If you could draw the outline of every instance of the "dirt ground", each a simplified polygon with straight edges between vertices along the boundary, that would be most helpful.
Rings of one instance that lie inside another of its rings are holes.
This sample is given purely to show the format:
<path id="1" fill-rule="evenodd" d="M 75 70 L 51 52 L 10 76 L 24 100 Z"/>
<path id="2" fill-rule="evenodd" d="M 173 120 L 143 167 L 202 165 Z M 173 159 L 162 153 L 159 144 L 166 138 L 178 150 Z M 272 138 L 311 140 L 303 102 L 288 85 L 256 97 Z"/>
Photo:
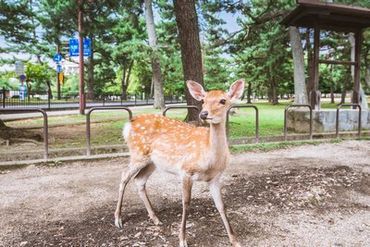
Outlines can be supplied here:
<path id="1" fill-rule="evenodd" d="M 249 152 L 233 156 L 231 165 L 225 173 L 223 194 L 230 220 L 243 246 L 370 246 L 370 141 L 346 141 L 335 144 L 322 144 L 315 146 L 305 146 L 267 152 Z M 124 229 L 118 229 L 114 226 L 113 217 L 121 170 L 127 163 L 127 159 L 114 159 L 89 162 L 77 162 L 52 166 L 31 166 L 21 169 L 0 172 L 0 246 L 178 246 L 177 234 L 181 216 L 181 197 L 179 180 L 172 175 L 155 172 L 148 182 L 148 193 L 164 225 L 156 226 L 148 219 L 146 211 L 136 192 L 135 185 L 130 183 L 125 195 L 123 211 Z M 193 190 L 193 198 L 187 228 L 189 246 L 228 246 L 228 239 L 220 218 L 209 195 L 208 186 L 202 183 L 195 183 Z"/>

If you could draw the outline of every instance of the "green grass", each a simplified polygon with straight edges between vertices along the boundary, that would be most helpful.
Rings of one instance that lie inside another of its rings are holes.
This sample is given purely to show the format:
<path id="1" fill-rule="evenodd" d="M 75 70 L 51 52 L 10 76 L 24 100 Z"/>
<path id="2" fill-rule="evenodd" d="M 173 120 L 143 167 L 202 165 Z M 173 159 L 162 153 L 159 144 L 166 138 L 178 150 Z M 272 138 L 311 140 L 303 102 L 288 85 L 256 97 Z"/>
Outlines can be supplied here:
<path id="1" fill-rule="evenodd" d="M 288 103 L 286 102 L 281 104 L 273 105 L 266 103 L 262 103 L 254 104 L 258 107 L 259 113 L 260 136 L 266 136 L 279 135 L 283 133 L 284 110 Z M 230 134 L 231 138 L 241 137 L 246 136 L 250 137 L 255 135 L 255 113 L 254 109 L 250 108 L 240 108 L 235 116 L 230 116 Z"/>

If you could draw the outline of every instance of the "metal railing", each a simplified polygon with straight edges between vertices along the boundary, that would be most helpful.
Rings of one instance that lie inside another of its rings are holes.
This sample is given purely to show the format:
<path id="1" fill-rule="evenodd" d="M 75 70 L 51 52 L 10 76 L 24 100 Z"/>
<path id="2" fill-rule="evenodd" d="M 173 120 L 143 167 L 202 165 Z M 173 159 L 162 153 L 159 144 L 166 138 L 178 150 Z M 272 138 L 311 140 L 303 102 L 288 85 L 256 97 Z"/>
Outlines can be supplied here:
<path id="1" fill-rule="evenodd" d="M 86 155 L 89 156 L 91 155 L 91 124 L 90 117 L 91 119 L 91 114 L 93 111 L 102 110 L 124 110 L 128 112 L 129 116 L 129 120 L 131 120 L 133 115 L 131 110 L 129 108 L 125 107 L 117 106 L 119 107 L 94 107 L 89 109 L 86 114 Z"/>
<path id="2" fill-rule="evenodd" d="M 305 107 L 309 108 L 310 114 L 310 123 L 309 132 L 310 140 L 312 140 L 313 136 L 313 120 L 312 109 L 311 105 L 305 104 L 291 104 L 286 107 L 284 111 L 284 140 L 287 141 L 287 112 L 289 108 L 292 108 Z"/>
<path id="3" fill-rule="evenodd" d="M 48 118 L 47 114 L 44 110 L 36 108 L 29 108 L 23 109 L 25 108 L 20 108 L 18 109 L 0 109 L 0 113 L 5 113 L 10 114 L 21 113 L 19 112 L 26 113 L 38 112 L 42 113 L 43 117 L 43 128 L 44 146 L 44 159 L 47 160 L 48 158 Z"/>
<path id="4" fill-rule="evenodd" d="M 340 137 L 339 136 L 339 113 L 340 109 L 344 106 L 353 106 L 359 109 L 359 113 L 358 128 L 358 137 L 362 136 L 361 135 L 361 110 L 362 112 L 361 105 L 356 103 L 355 103 L 353 104 L 341 104 L 337 105 L 336 116 L 336 138 Z"/>
<path id="5" fill-rule="evenodd" d="M 259 143 L 259 113 L 258 108 L 254 105 L 233 105 L 228 109 L 227 114 L 226 125 L 226 129 L 227 137 L 229 137 L 229 114 L 231 110 L 231 109 L 236 108 L 253 108 L 255 111 L 255 137 L 256 143 Z"/>
<path id="6" fill-rule="evenodd" d="M 23 98 L 20 97 L 20 91 L 10 90 L 3 88 L 0 89 L 1 107 L 4 108 L 35 108 L 48 109 L 46 110 L 55 109 L 65 109 L 63 108 L 73 109 L 78 108 L 79 105 L 78 92 L 66 95 L 62 95 L 60 99 L 57 99 L 56 95 L 51 93 L 50 91 L 46 91 L 38 93 L 37 92 L 33 92 Z M 125 98 L 120 95 L 100 95 L 90 100 L 86 100 L 86 108 L 105 106 L 123 106 L 127 107 L 131 106 L 152 105 L 155 100 L 147 95 L 139 95 L 129 95 Z M 185 97 L 178 95 L 169 95 L 165 97 L 165 103 L 170 104 L 185 103 Z"/>
<path id="7" fill-rule="evenodd" d="M 166 116 L 167 111 L 173 109 L 194 109 L 198 111 L 199 114 L 200 110 L 197 106 L 193 105 L 187 105 L 185 106 L 168 106 L 163 110 L 162 115 L 165 116 Z M 186 120 L 188 118 L 188 114 L 187 114 L 184 120 Z M 198 119 L 198 124 L 199 122 L 199 117 Z"/>

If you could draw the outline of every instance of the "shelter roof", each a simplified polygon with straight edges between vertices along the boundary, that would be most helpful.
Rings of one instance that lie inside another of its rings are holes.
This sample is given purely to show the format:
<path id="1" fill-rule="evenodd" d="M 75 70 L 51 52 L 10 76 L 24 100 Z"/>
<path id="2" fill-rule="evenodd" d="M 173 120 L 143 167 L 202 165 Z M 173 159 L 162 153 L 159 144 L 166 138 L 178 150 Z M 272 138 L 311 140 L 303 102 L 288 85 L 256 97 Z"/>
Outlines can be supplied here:
<path id="1" fill-rule="evenodd" d="M 297 0 L 298 6 L 293 10 L 283 19 L 282 24 L 287 26 L 308 27 L 313 27 L 316 25 L 322 29 L 340 31 L 348 32 L 370 27 L 370 9 L 346 5 L 321 2 L 317 0 Z"/>

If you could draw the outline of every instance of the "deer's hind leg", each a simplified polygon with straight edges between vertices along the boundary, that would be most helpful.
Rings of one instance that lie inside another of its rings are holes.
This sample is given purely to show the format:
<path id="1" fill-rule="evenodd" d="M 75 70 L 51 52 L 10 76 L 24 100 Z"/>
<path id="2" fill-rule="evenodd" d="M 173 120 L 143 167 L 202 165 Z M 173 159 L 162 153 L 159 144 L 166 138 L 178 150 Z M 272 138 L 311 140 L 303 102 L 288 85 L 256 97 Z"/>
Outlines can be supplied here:
<path id="1" fill-rule="evenodd" d="M 135 176 L 135 180 L 138 190 L 139 195 L 143 202 L 148 212 L 149 217 L 151 218 L 155 225 L 157 225 L 161 224 L 160 220 L 159 220 L 154 211 L 152 207 L 152 205 L 147 195 L 146 187 L 146 183 L 148 179 L 154 171 L 155 167 L 153 163 L 150 163 L 149 165 L 140 170 L 140 172 Z"/>
<path id="2" fill-rule="evenodd" d="M 121 216 L 121 210 L 124 192 L 127 184 L 133 176 L 140 172 L 144 168 L 149 165 L 148 159 L 145 157 L 141 157 L 139 158 L 134 158 L 136 159 L 131 158 L 130 163 L 123 171 L 122 174 L 119 189 L 118 199 L 117 206 L 115 212 L 115 223 L 116 227 L 121 228 L 123 227 Z"/>

